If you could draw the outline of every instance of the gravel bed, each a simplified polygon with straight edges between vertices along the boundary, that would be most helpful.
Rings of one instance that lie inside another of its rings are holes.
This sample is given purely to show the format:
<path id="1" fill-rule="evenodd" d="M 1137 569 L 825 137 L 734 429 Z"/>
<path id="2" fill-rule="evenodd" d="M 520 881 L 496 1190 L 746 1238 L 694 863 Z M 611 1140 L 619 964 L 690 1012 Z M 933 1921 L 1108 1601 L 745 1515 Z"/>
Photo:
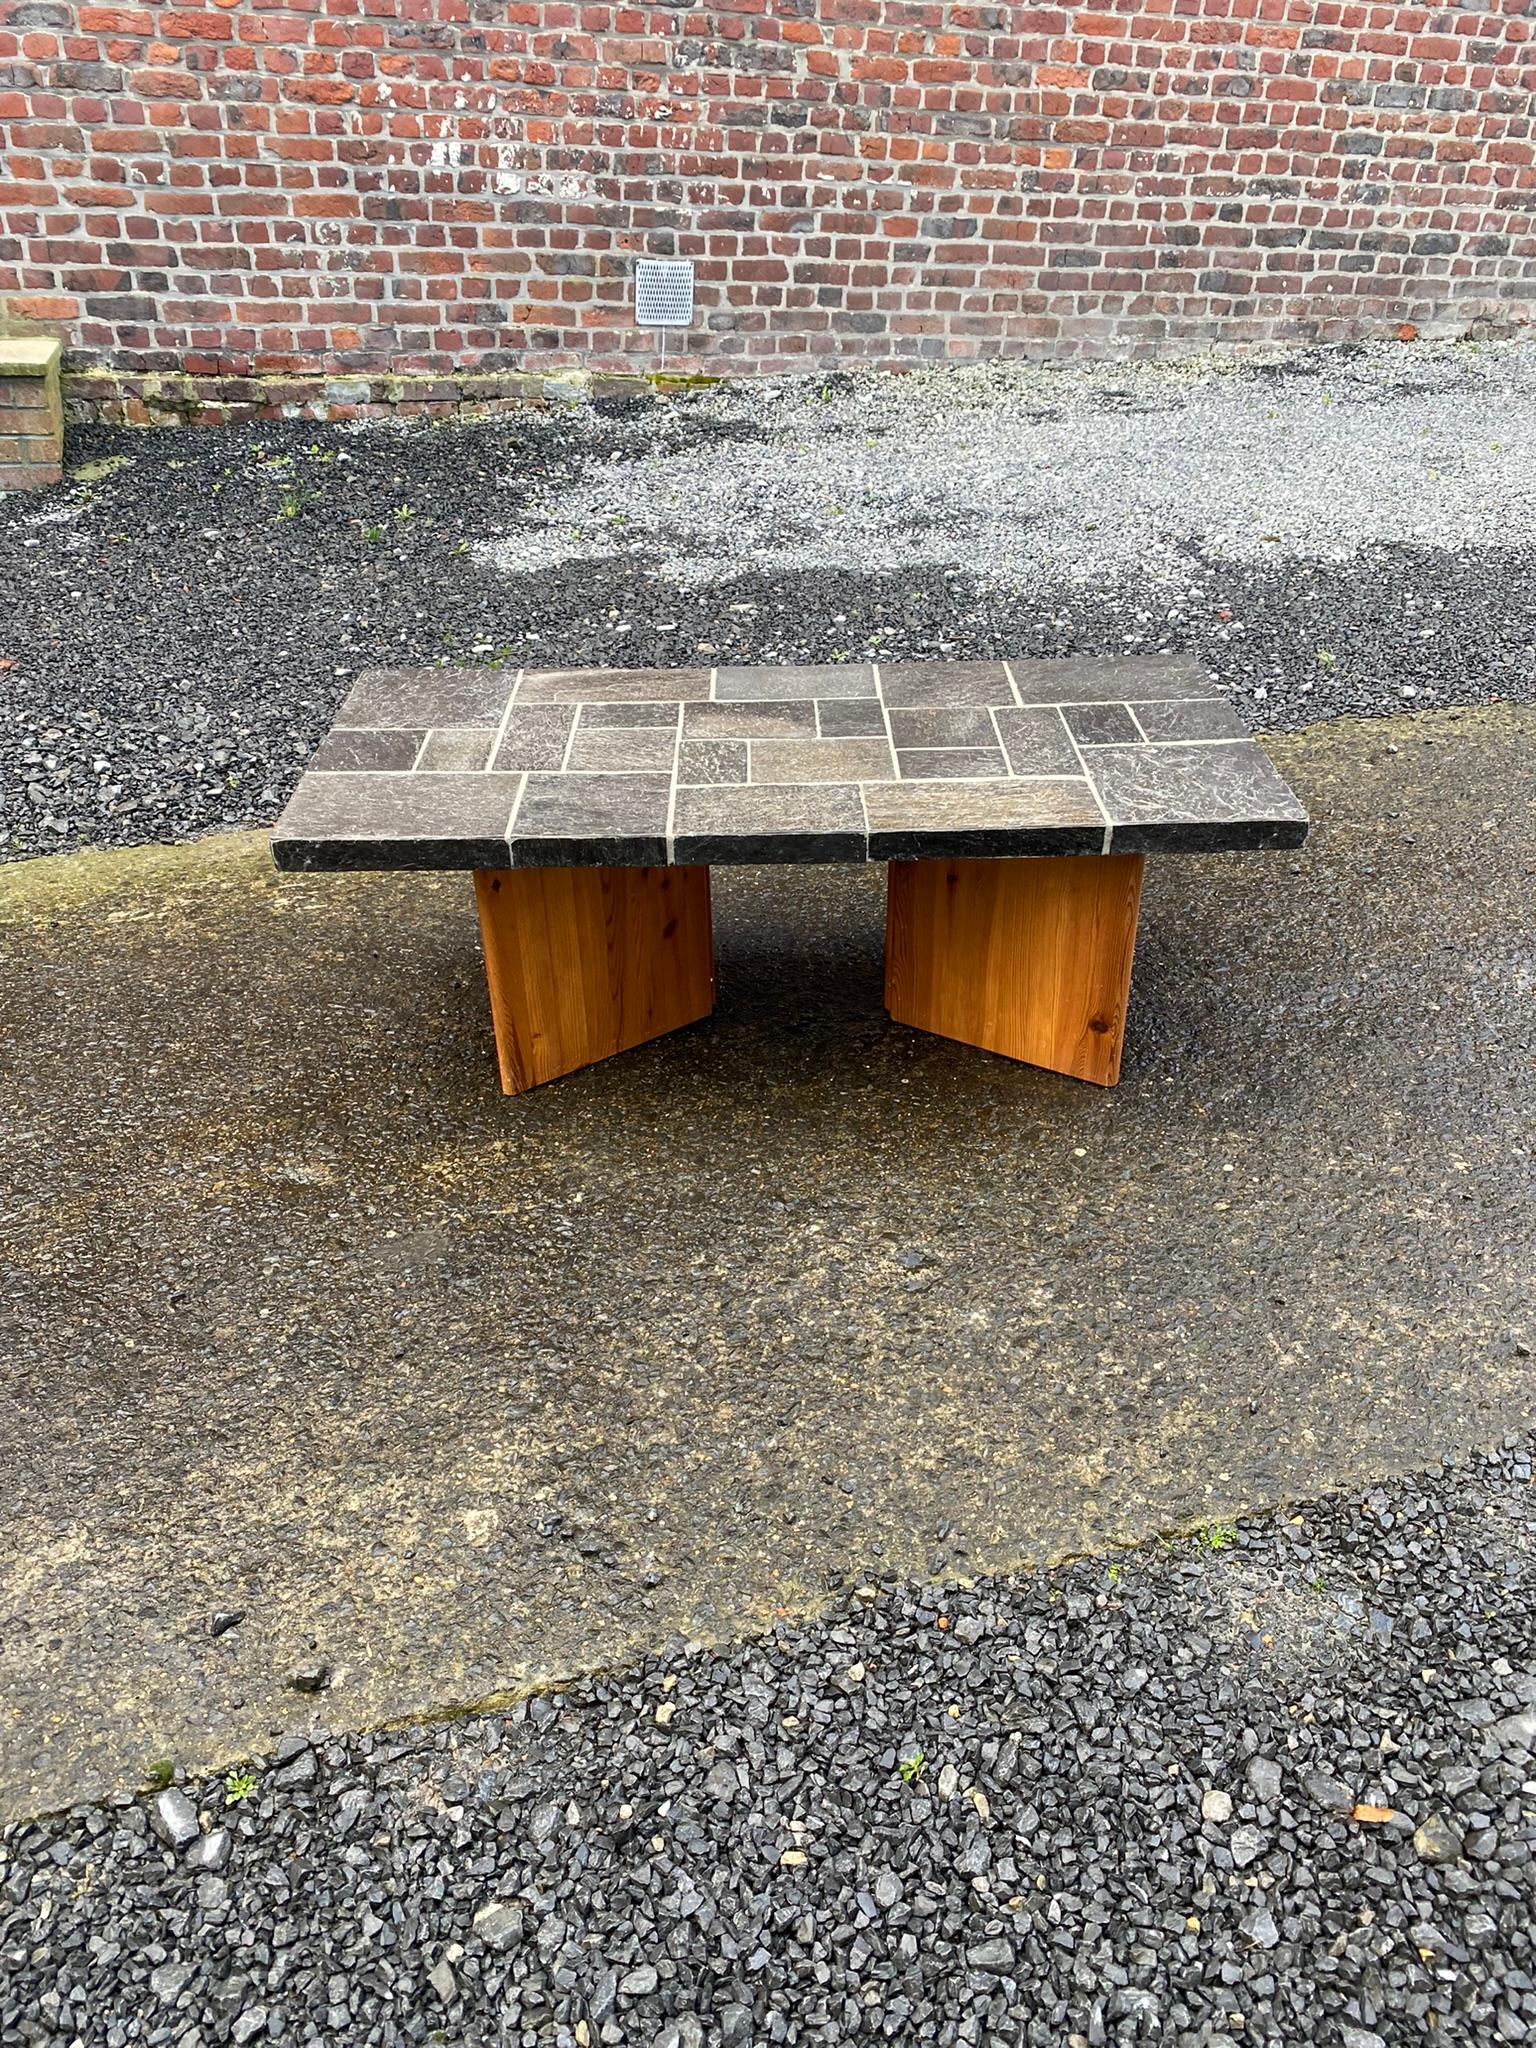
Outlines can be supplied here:
<path id="1" fill-rule="evenodd" d="M 1536 1506 L 1529 1439 L 1466 1465 L 1038 1575 L 955 1586 L 850 1585 L 833 1617 L 722 1653 L 685 1645 L 638 1668 L 437 1729 L 285 1743 L 246 1772 L 8 1828 L 0 1837 L 0 2042 L 16 2043 L 424 2042 L 523 2048 L 698 2048 L 796 2042 L 1294 2044 L 1500 2043 L 1536 2038 L 1536 1638 Z"/>
<path id="2" fill-rule="evenodd" d="M 714 391 L 666 403 L 609 404 L 485 423 L 356 429 L 295 422 L 244 429 L 74 433 L 71 481 L 0 505 L 0 859 L 88 844 L 133 844 L 272 820 L 357 669 L 384 663 L 495 661 L 583 665 L 1188 649 L 1208 663 L 1258 729 L 1536 693 L 1536 357 L 1525 347 L 1415 346 L 1292 355 L 1268 364 L 970 370 Z"/>

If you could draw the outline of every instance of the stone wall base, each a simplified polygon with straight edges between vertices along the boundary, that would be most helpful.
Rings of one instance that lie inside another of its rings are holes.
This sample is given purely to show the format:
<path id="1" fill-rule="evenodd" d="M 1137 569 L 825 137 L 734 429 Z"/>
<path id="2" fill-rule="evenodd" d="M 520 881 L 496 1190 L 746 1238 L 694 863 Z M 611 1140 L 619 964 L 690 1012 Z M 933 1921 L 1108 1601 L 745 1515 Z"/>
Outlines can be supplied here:
<path id="1" fill-rule="evenodd" d="M 68 371 L 63 380 L 64 407 L 70 421 L 125 425 L 197 425 L 283 419 L 342 420 L 453 414 L 464 409 L 508 410 L 669 391 L 720 381 L 704 377 L 570 371 L 551 374 L 513 372 L 335 374 L 321 372 L 232 375 L 132 371 L 104 368 Z"/>

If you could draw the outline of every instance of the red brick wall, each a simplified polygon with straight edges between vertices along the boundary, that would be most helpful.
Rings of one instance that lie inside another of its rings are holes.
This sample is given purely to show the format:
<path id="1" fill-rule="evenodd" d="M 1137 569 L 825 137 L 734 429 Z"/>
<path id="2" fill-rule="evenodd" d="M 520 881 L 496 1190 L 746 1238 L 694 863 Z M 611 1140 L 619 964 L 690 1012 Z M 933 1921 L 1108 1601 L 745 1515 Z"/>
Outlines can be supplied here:
<path id="1" fill-rule="evenodd" d="M 628 270 L 635 252 L 691 254 L 698 262 L 698 326 L 671 365 L 717 371 L 1014 352 L 1141 350 L 1524 320 L 1536 287 L 1533 16 L 1525 4 L 1451 9 L 1337 0 L 1128 0 L 1091 7 L 952 4 L 952 0 L 735 0 L 705 8 L 462 0 L 216 0 L 206 7 L 0 0 L 0 120 L 10 148 L 0 200 L 0 288 L 13 314 L 65 336 L 73 362 L 220 374 L 650 367 L 654 343 L 632 327 Z"/>

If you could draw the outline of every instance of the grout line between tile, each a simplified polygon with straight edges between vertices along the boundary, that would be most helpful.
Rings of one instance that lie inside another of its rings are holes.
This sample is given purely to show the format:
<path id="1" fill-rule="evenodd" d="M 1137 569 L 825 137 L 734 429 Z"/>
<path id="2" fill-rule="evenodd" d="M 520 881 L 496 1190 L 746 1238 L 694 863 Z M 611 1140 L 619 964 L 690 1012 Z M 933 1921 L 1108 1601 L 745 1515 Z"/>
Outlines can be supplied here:
<path id="1" fill-rule="evenodd" d="M 1063 718 L 1062 723 L 1079 764 L 1083 778 L 1087 783 L 1106 826 L 1100 854 L 1109 855 L 1112 839 L 1112 826 L 1107 809 L 1092 777 L 1089 773 L 1086 761 L 1076 736 Z"/>
<path id="2" fill-rule="evenodd" d="M 520 775 L 518 788 L 514 796 L 511 812 L 508 819 L 505 834 L 508 847 L 508 865 L 512 865 L 512 844 L 517 819 L 529 777 L 526 771 Z"/>
<path id="3" fill-rule="evenodd" d="M 665 849 L 667 866 L 675 865 L 675 812 L 679 773 L 684 713 L 684 704 L 680 701 L 677 705 L 674 726 L 674 738 L 665 830 Z M 711 689 L 715 672 L 711 669 Z"/>
<path id="4" fill-rule="evenodd" d="M 1011 755 L 1003 739 L 997 716 L 997 708 L 989 705 L 987 709 L 997 743 L 1007 764 L 1010 777 L 1015 773 Z"/>
<path id="5" fill-rule="evenodd" d="M 415 773 L 424 755 L 430 740 L 433 728 L 429 728 L 423 735 L 410 769 L 405 773 Z"/>
<path id="6" fill-rule="evenodd" d="M 1125 702 L 1125 708 L 1132 721 L 1140 740 L 1143 744 L 1148 743 L 1148 736 L 1137 715 L 1134 706 L 1129 702 Z"/>
<path id="7" fill-rule="evenodd" d="M 900 765 L 895 746 L 890 721 L 890 708 L 884 699 L 880 665 L 872 663 L 870 667 L 874 681 L 876 694 L 875 701 L 880 705 L 884 734 L 889 754 L 893 781 L 900 782 L 901 778 Z"/>
<path id="8" fill-rule="evenodd" d="M 1023 701 L 1013 669 L 1012 663 L 1005 659 L 1001 664 L 1014 697 L 1015 705 L 1019 708 L 1023 708 Z"/>
<path id="9" fill-rule="evenodd" d="M 489 772 L 500 752 L 510 720 L 511 712 L 524 671 L 518 668 L 512 689 L 508 696 L 484 772 Z"/>
<path id="10" fill-rule="evenodd" d="M 574 746 L 576 734 L 581 722 L 581 714 L 585 706 L 578 702 L 571 707 L 571 721 L 559 771 L 562 774 L 566 772 Z"/>

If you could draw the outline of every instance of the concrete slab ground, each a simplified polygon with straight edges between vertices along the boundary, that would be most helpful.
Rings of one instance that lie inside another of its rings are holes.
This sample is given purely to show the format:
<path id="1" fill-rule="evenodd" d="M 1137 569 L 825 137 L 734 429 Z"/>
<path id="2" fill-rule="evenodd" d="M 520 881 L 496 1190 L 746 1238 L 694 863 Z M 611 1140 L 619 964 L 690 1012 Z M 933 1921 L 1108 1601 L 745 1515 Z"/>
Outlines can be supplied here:
<path id="1" fill-rule="evenodd" d="M 1124 1080 L 1106 1094 L 891 1025 L 880 1010 L 880 871 L 745 871 L 716 878 L 720 1005 L 713 1021 L 515 1102 L 498 1095 L 469 891 L 463 876 L 278 880 L 257 834 L 0 870 L 0 1024 L 8 1081 L 0 1191 L 0 1471 L 0 1808 L 19 1814 L 136 1783 L 157 1758 L 196 1768 L 265 1749 L 279 1732 L 431 1715 L 625 1659 L 678 1636 L 720 1638 L 804 1611 L 865 1570 L 956 1575 L 1041 1561 L 1428 1462 L 1530 1419 L 1536 1227 L 1536 713 L 1508 708 L 1315 728 L 1272 749 L 1319 822 L 1303 854 L 1150 862 Z M 318 1658 L 333 1678 L 317 1699 L 285 1682 Z M 246 1613 L 215 1640 L 215 1609 Z"/>

